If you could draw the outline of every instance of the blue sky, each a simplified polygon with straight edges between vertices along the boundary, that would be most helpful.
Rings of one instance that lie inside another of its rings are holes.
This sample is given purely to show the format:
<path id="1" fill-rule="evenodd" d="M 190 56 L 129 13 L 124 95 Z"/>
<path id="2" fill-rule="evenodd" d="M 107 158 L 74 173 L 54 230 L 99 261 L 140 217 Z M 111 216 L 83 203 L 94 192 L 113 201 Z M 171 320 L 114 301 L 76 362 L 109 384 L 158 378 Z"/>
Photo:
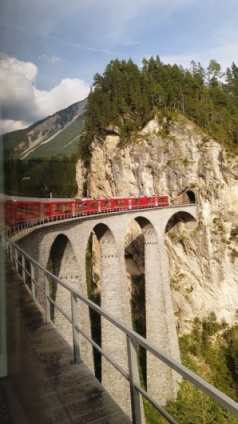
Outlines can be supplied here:
<path id="1" fill-rule="evenodd" d="M 31 0 L 1 0 L 0 11 L 0 133 L 25 127 L 34 122 L 86 97 L 93 80 L 94 73 L 102 73 L 109 62 L 115 58 L 128 60 L 130 58 L 141 67 L 142 58 L 159 55 L 164 63 L 174 63 L 189 68 L 191 61 L 200 62 L 205 69 L 210 60 L 214 59 L 221 64 L 223 71 L 234 61 L 238 66 L 238 0 L 232 0 L 155 0 L 68 0 L 42 0 L 38 2 Z"/>

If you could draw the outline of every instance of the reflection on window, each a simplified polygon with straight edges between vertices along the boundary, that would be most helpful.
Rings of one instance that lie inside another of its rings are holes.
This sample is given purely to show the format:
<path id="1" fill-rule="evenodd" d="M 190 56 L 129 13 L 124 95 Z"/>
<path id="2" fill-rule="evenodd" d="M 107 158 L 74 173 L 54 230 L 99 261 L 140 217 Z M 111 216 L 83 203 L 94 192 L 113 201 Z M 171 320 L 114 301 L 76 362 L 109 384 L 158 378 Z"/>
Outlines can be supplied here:
<path id="1" fill-rule="evenodd" d="M 95 208 L 97 208 L 97 202 L 90 202 L 90 207 Z"/>
<path id="2" fill-rule="evenodd" d="M 123 200 L 121 199 L 117 199 L 119 200 L 115 200 L 115 205 L 124 205 L 124 198 Z"/>
<path id="3" fill-rule="evenodd" d="M 111 206 L 111 202 L 109 201 L 103 201 L 103 206 L 106 207 L 110 207 Z"/>

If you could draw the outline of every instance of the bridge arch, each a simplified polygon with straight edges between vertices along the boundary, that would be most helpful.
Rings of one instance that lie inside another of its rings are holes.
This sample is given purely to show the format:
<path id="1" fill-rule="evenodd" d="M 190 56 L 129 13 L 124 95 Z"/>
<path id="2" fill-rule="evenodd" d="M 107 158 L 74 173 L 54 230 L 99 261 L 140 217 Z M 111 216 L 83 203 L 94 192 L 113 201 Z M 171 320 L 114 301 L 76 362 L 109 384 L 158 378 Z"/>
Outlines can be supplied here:
<path id="1" fill-rule="evenodd" d="M 63 281 L 64 281 L 78 291 L 79 275 L 79 271 L 77 259 L 71 242 L 65 234 L 61 233 L 55 237 L 49 250 L 49 254 L 47 263 L 47 267 L 52 273 Z M 70 315 L 71 301 L 69 292 L 52 280 L 50 280 L 50 295 L 57 304 L 64 310 L 66 314 Z M 73 346 L 71 325 L 56 308 L 52 307 L 51 310 L 51 318 L 57 328 L 62 334 L 68 343 Z"/>
<path id="2" fill-rule="evenodd" d="M 187 230 L 191 230 L 195 229 L 197 225 L 197 221 L 196 216 L 192 213 L 181 209 L 180 211 L 173 213 L 172 212 L 170 216 L 168 216 L 167 221 L 165 227 L 165 232 L 167 232 L 174 228 L 175 229 L 181 228 L 186 228 Z"/>

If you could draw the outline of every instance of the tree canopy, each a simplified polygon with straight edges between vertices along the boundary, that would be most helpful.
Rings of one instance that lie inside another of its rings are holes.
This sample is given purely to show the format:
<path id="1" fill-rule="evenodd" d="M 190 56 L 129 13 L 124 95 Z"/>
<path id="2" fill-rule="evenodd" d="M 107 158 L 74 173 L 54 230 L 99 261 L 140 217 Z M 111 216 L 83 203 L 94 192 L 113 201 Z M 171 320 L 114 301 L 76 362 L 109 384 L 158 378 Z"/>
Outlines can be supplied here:
<path id="1" fill-rule="evenodd" d="M 109 63 L 102 75 L 96 73 L 88 100 L 85 121 L 84 136 L 81 142 L 81 156 L 87 156 L 90 143 L 95 136 L 100 136 L 113 126 L 118 127 L 122 140 L 129 140 L 130 136 L 144 126 L 152 117 L 161 112 L 165 116 L 171 111 L 180 112 L 193 121 L 200 127 L 207 132 L 209 136 L 218 141 L 235 148 L 238 143 L 238 67 L 233 63 L 223 74 L 220 64 L 212 59 L 206 70 L 200 64 L 192 61 L 189 70 L 177 65 L 164 64 L 157 55 L 148 59 L 143 59 L 143 65 L 141 69 L 131 60 L 125 61 L 114 60 Z"/>

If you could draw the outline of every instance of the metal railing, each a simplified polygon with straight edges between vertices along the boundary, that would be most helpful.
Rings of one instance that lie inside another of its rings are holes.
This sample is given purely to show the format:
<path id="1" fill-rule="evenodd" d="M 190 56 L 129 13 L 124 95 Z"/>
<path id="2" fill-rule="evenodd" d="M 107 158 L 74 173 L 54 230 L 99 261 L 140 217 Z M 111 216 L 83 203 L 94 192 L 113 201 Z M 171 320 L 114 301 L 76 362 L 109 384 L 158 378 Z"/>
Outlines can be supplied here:
<path id="1" fill-rule="evenodd" d="M 35 227 L 39 227 L 45 224 L 56 224 L 64 221 L 78 219 L 92 218 L 92 216 L 103 216 L 108 214 L 113 215 L 121 213 L 127 213 L 142 212 L 154 210 L 159 209 L 159 210 L 166 209 L 174 209 L 182 207 L 193 207 L 197 205 L 189 203 L 189 204 L 178 205 L 154 206 L 148 207 L 134 206 L 131 209 L 127 208 L 118 208 L 114 209 L 108 208 L 101 211 L 96 210 L 96 211 L 79 212 L 59 214 L 51 216 L 45 216 L 42 218 L 37 218 L 26 221 L 24 221 L 8 227 L 1 228 L 0 231 L 4 231 L 4 233 L 7 237 L 11 237 L 13 235 L 22 231 L 27 232 L 34 229 Z"/>
<path id="2" fill-rule="evenodd" d="M 166 364 L 175 371 L 234 415 L 238 417 L 238 404 L 230 398 L 218 390 L 194 373 L 168 355 L 131 329 L 116 319 L 110 314 L 74 289 L 44 268 L 4 235 L 2 233 L 2 241 L 13 265 L 17 271 L 22 277 L 24 283 L 29 280 L 33 299 L 36 299 L 36 288 L 44 295 L 45 303 L 46 323 L 51 322 L 51 304 L 72 324 L 74 360 L 77 364 L 80 360 L 79 334 L 85 337 L 122 375 L 130 384 L 132 420 L 133 424 L 141 424 L 142 420 L 140 402 L 140 394 L 150 402 L 169 423 L 176 424 L 176 420 L 163 408 L 142 388 L 140 384 L 137 365 L 137 345 L 140 345 L 157 358 Z M 78 324 L 77 311 L 77 300 L 81 301 L 107 320 L 125 334 L 127 341 L 128 372 L 123 369 L 82 329 Z M 56 303 L 50 295 L 49 284 L 50 279 L 61 286 L 70 293 L 71 301 L 71 315 L 66 314 L 62 308 Z M 35 274 L 36 267 L 44 274 L 44 288 L 36 281 Z"/>

